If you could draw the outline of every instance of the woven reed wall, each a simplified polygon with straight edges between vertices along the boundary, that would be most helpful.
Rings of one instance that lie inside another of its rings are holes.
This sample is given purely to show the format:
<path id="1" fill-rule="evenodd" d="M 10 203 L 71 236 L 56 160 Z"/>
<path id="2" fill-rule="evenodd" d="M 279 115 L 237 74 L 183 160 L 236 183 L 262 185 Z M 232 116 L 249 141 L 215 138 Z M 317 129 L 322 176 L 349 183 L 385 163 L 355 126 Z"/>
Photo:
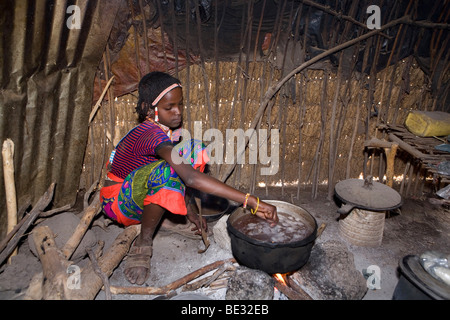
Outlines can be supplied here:
<path id="1" fill-rule="evenodd" d="M 365 159 L 363 144 L 366 138 L 376 137 L 383 138 L 382 133 L 376 131 L 376 127 L 384 118 L 389 123 L 401 124 L 410 110 L 430 110 L 433 103 L 432 97 L 426 89 L 424 74 L 411 56 L 377 74 L 375 79 L 354 72 L 344 76 L 336 71 L 306 70 L 298 74 L 283 86 L 273 99 L 261 120 L 260 129 L 279 129 L 279 171 L 274 175 L 260 175 L 261 164 L 250 165 L 247 151 L 245 164 L 237 166 L 227 183 L 245 190 L 260 186 L 297 186 L 299 192 L 310 191 L 313 198 L 317 195 L 318 185 L 329 185 L 331 191 L 336 182 L 348 178 L 356 178 L 362 173 Z M 280 71 L 263 62 L 250 63 L 246 70 L 234 62 L 222 62 L 216 71 L 216 64 L 205 63 L 206 76 L 209 86 L 205 88 L 205 79 L 200 66 L 191 66 L 189 72 L 185 69 L 178 74 L 184 86 L 185 110 L 185 126 L 193 132 L 193 121 L 201 121 L 203 132 L 210 128 L 218 128 L 225 138 L 226 129 L 248 128 L 268 87 L 281 79 Z M 101 170 L 108 157 L 113 145 L 129 130 L 137 124 L 134 109 L 137 99 L 137 91 L 110 101 L 104 101 L 91 124 L 82 175 L 79 188 L 88 188 L 101 177 Z M 373 163 L 369 154 L 368 168 L 375 177 L 385 174 L 379 168 L 378 155 Z M 369 102 L 378 108 L 379 114 L 371 117 L 366 128 Z M 212 165 L 212 174 L 217 177 L 225 171 L 228 165 Z M 404 162 L 397 161 L 395 175 L 401 175 L 405 166 Z M 331 160 L 334 166 L 330 168 L 330 145 L 336 154 L 335 161 Z M 372 100 L 369 95 L 370 80 L 374 88 Z"/>

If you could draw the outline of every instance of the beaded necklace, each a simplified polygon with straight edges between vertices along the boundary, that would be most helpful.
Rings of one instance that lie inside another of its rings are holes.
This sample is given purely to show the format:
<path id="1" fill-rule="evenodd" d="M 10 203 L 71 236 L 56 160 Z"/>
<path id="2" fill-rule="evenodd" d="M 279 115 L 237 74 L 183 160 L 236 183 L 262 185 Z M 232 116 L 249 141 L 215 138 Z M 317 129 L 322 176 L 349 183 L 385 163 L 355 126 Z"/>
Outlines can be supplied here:
<path id="1" fill-rule="evenodd" d="M 148 120 L 162 129 L 164 133 L 166 133 L 170 140 L 172 141 L 172 130 L 168 127 L 150 118 L 147 118 Z"/>

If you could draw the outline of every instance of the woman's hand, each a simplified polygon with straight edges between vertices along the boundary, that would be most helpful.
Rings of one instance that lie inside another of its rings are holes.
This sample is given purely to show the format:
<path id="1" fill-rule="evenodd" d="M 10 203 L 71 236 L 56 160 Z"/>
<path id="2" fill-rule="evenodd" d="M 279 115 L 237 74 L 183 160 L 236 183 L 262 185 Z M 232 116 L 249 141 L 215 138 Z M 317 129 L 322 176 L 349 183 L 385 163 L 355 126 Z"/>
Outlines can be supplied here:
<path id="1" fill-rule="evenodd" d="M 249 199 L 249 204 L 254 211 L 257 207 L 256 217 L 257 216 L 270 222 L 271 222 L 270 226 L 273 227 L 278 223 L 279 219 L 277 213 L 277 209 L 276 207 L 272 205 L 259 200 L 259 206 L 258 203 L 258 199 L 253 196 L 252 195 Z"/>
<path id="2" fill-rule="evenodd" d="M 208 230 L 208 228 L 206 220 L 203 216 L 202 219 L 202 224 L 200 224 L 200 219 L 199 215 L 194 212 L 191 207 L 191 205 L 188 205 L 187 208 L 187 217 L 190 222 L 194 223 L 196 227 L 190 230 L 192 231 L 196 231 L 195 234 L 197 235 L 201 235 L 201 226 L 203 226 L 203 229 L 206 233 Z"/>

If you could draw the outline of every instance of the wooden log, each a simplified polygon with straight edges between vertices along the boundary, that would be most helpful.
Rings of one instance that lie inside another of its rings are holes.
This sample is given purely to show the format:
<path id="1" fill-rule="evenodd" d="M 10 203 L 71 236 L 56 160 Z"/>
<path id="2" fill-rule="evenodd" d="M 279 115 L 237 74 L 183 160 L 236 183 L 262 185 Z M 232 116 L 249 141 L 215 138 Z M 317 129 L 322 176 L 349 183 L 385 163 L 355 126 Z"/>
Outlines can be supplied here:
<path id="1" fill-rule="evenodd" d="M 387 164 L 386 171 L 386 185 L 392 188 L 393 184 L 394 168 L 395 158 L 399 144 L 395 141 L 396 142 L 391 142 L 382 140 L 375 138 L 370 139 L 365 141 L 364 146 L 370 148 L 383 148 L 386 155 Z"/>
<path id="2" fill-rule="evenodd" d="M 10 233 L 17 224 L 18 221 L 17 216 L 17 204 L 15 184 L 14 173 L 14 142 L 10 139 L 6 139 L 3 143 L 2 150 L 4 181 L 6 201 L 7 211 L 7 233 Z"/>
<path id="3" fill-rule="evenodd" d="M 399 145 L 395 143 L 394 142 L 390 148 L 384 148 L 386 156 L 387 165 L 386 170 L 386 185 L 390 187 L 394 186 L 393 185 L 394 168 L 395 158 L 397 152 L 398 146 Z"/>
<path id="4" fill-rule="evenodd" d="M 48 226 L 38 226 L 33 231 L 33 238 L 36 245 L 36 250 L 42 265 L 43 273 L 43 290 L 42 292 L 44 300 L 62 300 L 66 299 L 65 291 L 68 277 L 67 268 L 70 264 L 64 257 L 58 249 L 55 243 L 53 234 L 51 230 Z"/>
<path id="5" fill-rule="evenodd" d="M 34 207 L 29 214 L 29 216 L 17 232 L 13 239 L 9 242 L 5 249 L 0 253 L 0 266 L 4 261 L 11 253 L 16 247 L 23 235 L 34 222 L 40 214 L 48 205 L 53 198 L 55 183 L 52 183 L 48 189 L 44 194 L 38 201 Z"/>
<path id="6" fill-rule="evenodd" d="M 377 148 L 389 148 L 391 147 L 393 143 L 388 141 L 382 140 L 376 138 L 372 138 L 370 139 L 365 141 L 364 143 L 364 147 L 368 147 L 368 148 L 372 147 Z"/>
<path id="7" fill-rule="evenodd" d="M 98 264 L 102 272 L 109 277 L 126 255 L 134 239 L 136 238 L 140 231 L 140 225 L 132 225 L 134 226 L 127 227 L 115 240 L 111 247 L 102 257 L 98 259 Z M 92 265 L 90 265 L 81 271 L 80 288 L 81 289 L 67 290 L 66 295 L 67 298 L 73 300 L 93 300 L 104 284 L 102 280 L 96 273 Z M 110 291 L 113 293 L 112 286 Z"/>
<path id="8" fill-rule="evenodd" d="M 59 281 L 64 284 L 64 295 L 59 294 L 59 297 L 72 300 L 90 300 L 94 299 L 99 290 L 102 288 L 105 278 L 110 276 L 112 272 L 122 260 L 126 254 L 132 242 L 139 232 L 141 226 L 133 226 L 124 230 L 116 239 L 109 250 L 107 255 L 103 256 L 95 265 L 92 264 L 85 269 L 81 271 L 79 281 L 79 286 L 67 286 L 69 279 L 66 266 L 65 273 L 65 280 L 61 280 L 62 273 L 54 282 L 56 286 Z M 44 297 L 44 280 L 46 278 L 42 272 L 34 276 L 28 288 L 24 300 L 32 300 L 49 299 L 48 295 Z M 65 258 L 61 251 L 60 255 L 64 265 L 71 264 Z M 102 277 L 97 274 L 102 272 Z M 56 291 L 61 293 L 61 289 Z"/>
<path id="9" fill-rule="evenodd" d="M 32 279 L 28 287 L 24 297 L 24 300 L 42 300 L 43 296 L 43 282 L 44 278 L 42 272 L 38 272 L 40 273 L 35 274 Z"/>
<path id="10" fill-rule="evenodd" d="M 295 290 L 286 283 L 283 282 L 275 278 L 275 287 L 287 297 L 291 300 L 312 300 L 312 298 L 301 289 L 300 288 L 301 292 Z"/>
<path id="11" fill-rule="evenodd" d="M 407 152 L 414 157 L 420 160 L 426 157 L 423 153 L 411 146 L 393 134 L 391 132 L 389 135 L 389 139 L 394 142 L 397 143 L 400 148 Z"/>
<path id="12" fill-rule="evenodd" d="M 106 300 L 111 300 L 111 296 L 110 285 L 108 277 L 101 270 L 98 264 L 97 259 L 95 254 L 91 248 L 88 248 L 87 251 L 92 264 L 93 268 L 96 273 L 102 280 L 106 295 Z"/>
<path id="13" fill-rule="evenodd" d="M 237 261 L 233 258 L 217 261 L 201 268 L 163 287 L 121 287 L 111 286 L 111 292 L 114 294 L 129 294 L 152 295 L 156 295 L 165 294 L 176 289 L 200 276 L 205 274 L 227 263 L 234 263 Z"/>
<path id="14" fill-rule="evenodd" d="M 78 246 L 85 234 L 91 223 L 93 219 L 100 210 L 101 208 L 100 200 L 98 192 L 94 196 L 93 195 L 94 199 L 87 209 L 84 212 L 83 216 L 74 232 L 70 238 L 67 242 L 62 250 L 63 253 L 67 259 L 71 259 L 70 258 Z"/>

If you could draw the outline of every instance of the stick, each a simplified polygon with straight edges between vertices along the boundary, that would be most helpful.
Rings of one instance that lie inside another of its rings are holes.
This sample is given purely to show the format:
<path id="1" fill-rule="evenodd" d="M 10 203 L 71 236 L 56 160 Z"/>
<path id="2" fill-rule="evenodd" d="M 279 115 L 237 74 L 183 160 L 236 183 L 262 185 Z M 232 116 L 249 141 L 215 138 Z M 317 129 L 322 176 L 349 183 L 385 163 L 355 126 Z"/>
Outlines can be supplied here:
<path id="1" fill-rule="evenodd" d="M 207 235 L 203 227 L 202 208 L 201 203 L 201 199 L 195 197 L 195 201 L 199 212 L 200 226 L 202 238 L 205 245 L 205 249 L 201 250 L 198 250 L 198 254 L 199 252 L 200 254 L 206 252 L 210 244 L 209 239 L 208 241 Z"/>
<path id="2" fill-rule="evenodd" d="M 180 287 L 185 284 L 200 276 L 217 268 L 226 263 L 234 263 L 237 261 L 233 258 L 217 261 L 199 269 L 163 287 L 121 287 L 111 286 L 111 292 L 114 294 L 131 294 L 150 295 L 165 294 Z"/>
<path id="3" fill-rule="evenodd" d="M 102 93 L 93 109 L 90 114 L 89 119 L 89 123 L 91 123 L 102 101 L 114 78 L 114 76 L 112 76 L 110 80 L 108 82 Z"/>
<path id="4" fill-rule="evenodd" d="M 210 284 L 218 279 L 221 275 L 227 271 L 235 271 L 236 269 L 232 264 L 226 263 L 225 263 L 212 275 L 208 277 L 203 278 L 199 280 L 194 283 L 185 285 L 182 291 L 193 291 L 198 289 L 202 287 L 206 287 L 210 285 Z"/>
<path id="5" fill-rule="evenodd" d="M 78 246 L 83 237 L 96 214 L 98 213 L 101 208 L 100 200 L 98 192 L 94 195 L 94 199 L 91 204 L 84 212 L 84 214 L 80 222 L 71 237 L 67 242 L 62 250 L 63 253 L 67 259 L 71 259 L 70 258 Z"/>
<path id="6" fill-rule="evenodd" d="M 93 191 L 97 186 L 99 182 L 100 181 L 95 181 L 91 186 L 86 192 L 84 196 L 83 203 L 83 209 L 86 210 L 89 206 L 89 199 Z"/>
<path id="7" fill-rule="evenodd" d="M 259 118 L 261 118 L 265 111 L 269 102 L 272 98 L 288 80 L 298 73 L 317 62 L 326 57 L 373 36 L 388 28 L 392 27 L 398 24 L 407 23 L 413 23 L 408 15 L 392 21 L 384 25 L 379 29 L 374 30 L 349 41 L 343 43 L 330 49 L 325 51 L 311 59 L 305 62 L 293 70 L 287 75 L 273 86 L 269 87 L 265 94 L 264 99 L 255 115 L 253 120 L 251 121 L 252 125 L 251 128 L 254 129 L 258 123 Z M 221 178 L 220 181 L 226 181 L 233 171 L 237 163 L 236 161 L 233 161 L 233 165 L 231 165 Z M 248 143 L 251 139 L 250 136 L 245 145 L 247 147 Z M 245 147 L 239 156 L 240 157 L 243 152 L 245 152 Z"/>
<path id="8" fill-rule="evenodd" d="M 7 211 L 7 231 L 8 233 L 12 231 L 15 225 L 17 225 L 17 205 L 15 184 L 14 175 L 14 142 L 10 139 L 6 139 L 3 143 L 2 152 L 3 162 L 4 180 L 6 201 Z M 15 255 L 15 253 L 12 254 Z"/>
<path id="9" fill-rule="evenodd" d="M 332 117 L 330 131 L 330 143 L 329 150 L 330 148 L 329 161 L 329 176 L 328 181 L 332 182 L 328 184 L 328 199 L 332 199 L 334 192 L 334 178 L 336 158 L 338 154 L 339 142 L 345 118 L 347 107 L 344 102 L 343 105 L 340 109 L 340 114 L 336 129 L 334 131 L 334 119 L 336 115 L 338 99 L 340 92 L 340 88 L 343 81 L 342 77 L 344 72 L 342 66 L 344 55 L 341 50 L 339 60 L 339 65 L 337 73 L 338 82 L 336 83 L 335 94 L 332 107 Z M 340 42 L 347 38 L 347 37 L 351 31 L 352 27 L 351 23 L 345 22 L 345 26 L 340 38 Z M 352 2 L 349 14 L 354 17 L 358 9 L 358 2 Z M 348 81 L 345 91 L 349 90 L 351 81 Z M 357 55 L 355 54 L 352 62 L 356 65 L 356 59 Z"/>
<path id="10" fill-rule="evenodd" d="M 420 160 L 421 160 L 426 157 L 425 156 L 424 154 L 410 145 L 399 138 L 395 135 L 391 133 L 389 135 L 389 139 L 395 143 L 397 143 L 399 147 L 410 154 L 414 157 L 419 159 Z"/>
<path id="11" fill-rule="evenodd" d="M 5 249 L 1 252 L 0 257 L 0 266 L 4 261 L 10 254 L 15 248 L 19 242 L 21 238 L 26 231 L 34 222 L 39 215 L 48 205 L 52 199 L 54 191 L 55 183 L 52 183 L 48 189 L 44 194 L 39 200 L 29 214 L 29 218 L 24 223 L 17 232 L 14 238 L 10 241 Z"/>
<path id="12" fill-rule="evenodd" d="M 105 289 L 106 300 L 110 300 L 112 299 L 111 295 L 110 286 L 109 280 L 105 273 L 101 270 L 98 264 L 98 262 L 94 253 L 92 249 L 91 248 L 87 248 L 86 250 L 91 261 L 94 270 L 97 275 L 102 279 L 103 285 Z"/>
<path id="13" fill-rule="evenodd" d="M 312 185 L 312 190 L 311 199 L 316 199 L 318 191 L 318 184 L 320 176 L 320 169 L 323 151 L 324 144 L 327 113 L 326 100 L 327 91 L 329 74 L 329 68 L 326 68 L 325 71 L 327 73 L 324 78 L 322 91 L 320 104 L 321 112 L 321 129 L 320 136 L 314 160 L 314 165 L 315 165 L 313 178 Z M 329 183 L 333 183 L 330 180 Z"/>
<path id="14" fill-rule="evenodd" d="M 204 84 L 204 88 L 206 103 L 207 104 L 210 123 L 211 128 L 214 128 L 214 117 L 212 113 L 210 97 L 209 88 L 209 81 L 205 66 L 204 48 L 203 45 L 201 31 L 201 23 L 199 6 L 196 4 L 195 8 L 197 27 L 198 42 L 200 59 L 200 67 L 202 74 Z"/>
<path id="15" fill-rule="evenodd" d="M 395 143 L 394 142 L 390 148 L 384 148 L 386 156 L 387 161 L 386 176 L 386 185 L 390 187 L 394 186 L 393 185 L 394 168 L 395 158 L 397 152 L 398 144 Z"/>
<path id="16" fill-rule="evenodd" d="M 342 12 L 337 12 L 331 9 L 330 6 L 317 3 L 313 1 L 307 0 L 301 0 L 304 4 L 312 6 L 317 8 L 325 12 L 335 16 L 339 19 L 347 20 L 348 21 L 354 24 L 367 29 L 367 25 L 356 20 L 351 16 L 347 15 L 343 15 Z M 389 38 L 389 36 L 382 34 L 384 37 Z"/>
<path id="17" fill-rule="evenodd" d="M 316 239 L 320 237 L 326 226 L 326 224 L 324 223 L 322 223 L 319 228 L 318 227 Z"/>
<path id="18" fill-rule="evenodd" d="M 220 279 L 213 282 L 209 285 L 209 289 L 216 290 L 224 288 L 226 288 L 228 284 L 228 279 L 226 278 L 222 278 L 224 279 Z"/>
<path id="19" fill-rule="evenodd" d="M 361 110 L 360 106 L 362 105 L 364 88 L 365 83 L 362 78 L 359 82 L 359 88 L 360 88 L 358 96 L 358 100 L 356 106 L 356 113 L 354 119 L 354 126 L 353 130 L 350 144 L 350 148 L 348 152 L 346 171 L 346 178 L 347 180 L 350 176 L 351 164 L 353 151 L 357 133 L 358 129 L 358 123 L 360 120 L 360 114 Z M 366 68 L 370 50 L 370 47 L 366 45 L 364 51 L 363 61 L 361 71 L 365 70 Z M 365 175 L 365 163 L 363 169 Z M 359 49 L 359 43 L 357 47 Z"/>
<path id="20" fill-rule="evenodd" d="M 72 207 L 70 204 L 62 207 L 53 209 L 48 211 L 43 212 L 38 216 L 41 218 L 46 218 L 58 213 L 67 211 Z"/>
<path id="21" fill-rule="evenodd" d="M 102 272 L 109 277 L 126 255 L 133 241 L 140 232 L 140 225 L 132 225 L 134 226 L 127 227 L 115 240 L 110 248 L 102 257 L 98 259 L 98 264 Z M 92 264 L 81 272 L 81 289 L 70 290 L 67 294 L 67 298 L 73 300 L 93 300 L 97 294 L 101 289 L 103 285 L 102 279 L 95 273 Z"/>

